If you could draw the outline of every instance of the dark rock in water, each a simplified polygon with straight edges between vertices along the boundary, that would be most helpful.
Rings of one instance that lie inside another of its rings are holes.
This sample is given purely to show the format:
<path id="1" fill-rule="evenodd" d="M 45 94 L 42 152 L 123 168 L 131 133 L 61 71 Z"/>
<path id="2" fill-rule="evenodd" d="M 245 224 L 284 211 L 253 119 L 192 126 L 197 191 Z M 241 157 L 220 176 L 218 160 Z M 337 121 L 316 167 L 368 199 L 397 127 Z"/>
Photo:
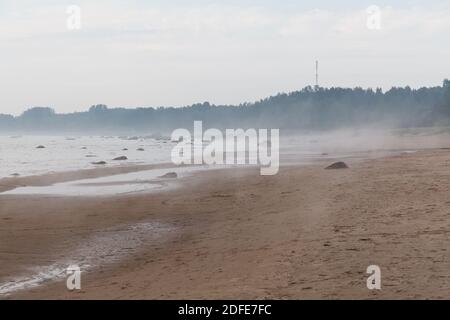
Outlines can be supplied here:
<path id="1" fill-rule="evenodd" d="M 142 148 L 138 148 L 137 151 L 146 151 Z"/>
<path id="2" fill-rule="evenodd" d="M 114 161 L 122 161 L 127 160 L 129 159 L 125 156 L 119 156 L 121 157 L 117 157 L 112 160 Z"/>
<path id="3" fill-rule="evenodd" d="M 324 169 L 347 169 L 349 168 L 346 163 L 342 162 L 337 162 L 331 165 Z"/>
<path id="4" fill-rule="evenodd" d="M 173 172 L 169 172 L 171 173 L 168 173 L 162 176 L 159 177 L 161 178 L 168 178 L 173 179 L 178 177 L 177 173 Z"/>
<path id="5" fill-rule="evenodd" d="M 104 161 L 101 161 L 97 162 L 92 162 L 93 165 L 104 165 L 107 163 Z"/>
<path id="6" fill-rule="evenodd" d="M 46 147 L 42 145 L 40 145 L 35 148 L 37 149 L 43 149 Z"/>

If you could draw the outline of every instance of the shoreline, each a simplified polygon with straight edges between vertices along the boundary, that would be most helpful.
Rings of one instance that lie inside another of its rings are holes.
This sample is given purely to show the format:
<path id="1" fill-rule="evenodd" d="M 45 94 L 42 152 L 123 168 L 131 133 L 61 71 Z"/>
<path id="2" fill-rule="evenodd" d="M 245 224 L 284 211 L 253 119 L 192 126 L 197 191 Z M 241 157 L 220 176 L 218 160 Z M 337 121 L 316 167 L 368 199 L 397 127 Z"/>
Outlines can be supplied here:
<path id="1" fill-rule="evenodd" d="M 132 164 L 120 166 L 100 167 L 88 169 L 47 173 L 36 175 L 0 178 L 0 193 L 12 190 L 15 188 L 25 186 L 48 186 L 53 184 L 73 181 L 111 176 L 148 170 L 159 169 L 168 169 L 173 168 L 174 165 L 169 163 L 163 163 L 159 164 L 148 164 L 136 165 Z"/>
<path id="2" fill-rule="evenodd" d="M 68 198 L 4 196 L 0 204 L 1 233 L 0 238 L 1 284 L 13 273 L 26 272 L 28 266 L 49 265 L 58 259 L 69 258 L 75 248 L 107 230 L 145 223 L 158 223 L 175 227 L 174 231 L 151 241 L 145 241 L 136 248 L 125 248 L 124 258 L 82 274 L 82 291 L 68 292 L 63 281 L 49 282 L 42 286 L 10 295 L 5 299 L 110 299 L 295 299 L 334 298 L 366 299 L 375 298 L 448 298 L 450 259 L 446 253 L 449 242 L 447 227 L 450 177 L 447 173 L 450 160 L 450 150 L 428 150 L 415 153 L 350 162 L 350 170 L 325 171 L 322 165 L 281 167 L 278 176 L 261 177 L 257 168 L 200 172 L 179 180 L 183 187 L 161 193 L 131 195 L 103 198 Z M 381 292 L 367 291 L 365 269 L 371 264 L 379 264 L 382 270 L 383 288 Z M 54 175 L 44 182 L 59 180 Z M 59 179 L 72 177 L 73 173 Z"/>
<path id="3" fill-rule="evenodd" d="M 233 166 L 227 167 L 228 165 L 209 166 L 195 165 L 176 165 L 170 162 L 164 162 L 152 164 L 133 164 L 133 163 L 111 166 L 101 166 L 83 169 L 49 172 L 39 174 L 13 177 L 9 176 L 5 177 L 0 177 L 0 194 L 22 187 L 39 187 L 50 186 L 54 184 L 91 179 L 95 179 L 151 170 L 185 168 L 185 169 L 202 167 L 208 170 L 217 170 L 232 169 L 245 170 L 251 168 L 252 165 Z M 298 156 L 298 154 L 282 154 L 280 161 L 285 162 L 280 166 L 309 166 L 317 164 L 325 164 L 331 161 L 352 160 L 365 161 L 363 160 L 394 156 L 400 154 L 421 151 L 445 150 L 445 148 L 432 147 L 428 149 L 424 148 L 418 149 L 411 151 L 411 148 L 403 148 L 383 149 L 367 151 L 365 150 L 356 150 L 340 153 L 328 153 Z"/>

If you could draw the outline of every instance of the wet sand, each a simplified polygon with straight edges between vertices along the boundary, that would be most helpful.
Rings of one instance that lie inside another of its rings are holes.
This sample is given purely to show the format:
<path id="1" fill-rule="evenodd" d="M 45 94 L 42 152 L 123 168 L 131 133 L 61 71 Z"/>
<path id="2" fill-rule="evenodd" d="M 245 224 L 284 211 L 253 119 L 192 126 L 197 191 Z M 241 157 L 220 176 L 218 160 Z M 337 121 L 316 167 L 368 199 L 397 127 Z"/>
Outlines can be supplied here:
<path id="1" fill-rule="evenodd" d="M 324 164 L 282 167 L 276 176 L 260 176 L 258 168 L 200 172 L 181 181 L 181 187 L 161 193 L 95 198 L 36 196 L 0 196 L 0 284 L 16 275 L 28 274 L 31 266 L 47 266 L 73 257 L 90 243 L 99 248 L 88 253 L 106 257 L 82 274 L 82 290 L 71 292 L 66 289 L 64 278 L 1 298 L 14 299 L 34 298 L 39 299 L 232 299 L 393 298 L 450 299 L 450 228 L 448 222 L 450 218 L 450 150 L 429 150 L 384 158 L 361 161 L 349 161 L 350 170 L 324 170 Z M 57 181 L 67 181 L 80 175 L 73 172 L 70 177 L 62 175 L 3 180 L 3 190 L 10 190 L 12 183 L 43 185 Z M 369 291 L 366 287 L 366 267 L 374 264 L 380 266 L 382 274 L 382 291 Z M 116 234 L 125 234 L 112 244 L 121 250 L 103 253 L 98 237 Z M 167 226 L 163 232 L 142 230 L 126 233 L 130 228 L 147 224 Z M 80 174 L 91 176 L 106 174 L 93 171 Z"/>

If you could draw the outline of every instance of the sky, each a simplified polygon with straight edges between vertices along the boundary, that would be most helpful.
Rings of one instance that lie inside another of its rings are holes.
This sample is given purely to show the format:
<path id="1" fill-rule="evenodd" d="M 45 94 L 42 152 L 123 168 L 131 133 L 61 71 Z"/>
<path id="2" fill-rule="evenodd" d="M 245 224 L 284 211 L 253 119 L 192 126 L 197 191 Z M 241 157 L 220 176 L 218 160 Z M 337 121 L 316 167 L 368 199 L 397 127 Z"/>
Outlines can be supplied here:
<path id="1" fill-rule="evenodd" d="M 449 0 L 407 1 L 355 1 L 234 0 L 220 1 L 196 0 L 149 1 L 139 0 L 80 0 L 0 0 L 0 113 L 19 115 L 25 110 L 34 106 L 52 107 L 59 113 L 83 111 L 95 104 L 106 104 L 111 107 L 137 107 L 182 106 L 208 101 L 215 104 L 236 104 L 255 101 L 282 92 L 291 92 L 315 83 L 315 61 L 319 60 L 319 84 L 324 87 L 367 87 L 388 89 L 393 86 L 407 86 L 415 87 L 441 85 L 443 79 L 450 78 L 450 4 Z"/>

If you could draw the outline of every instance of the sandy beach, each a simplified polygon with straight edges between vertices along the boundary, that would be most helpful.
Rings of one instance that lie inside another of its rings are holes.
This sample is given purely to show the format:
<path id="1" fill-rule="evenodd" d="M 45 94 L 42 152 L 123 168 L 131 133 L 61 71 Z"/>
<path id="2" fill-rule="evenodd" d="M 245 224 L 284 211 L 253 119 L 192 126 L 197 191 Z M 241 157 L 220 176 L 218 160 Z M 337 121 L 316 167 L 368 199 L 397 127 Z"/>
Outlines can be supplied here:
<path id="1" fill-rule="evenodd" d="M 114 197 L 68 197 L 0 195 L 0 284 L 29 273 L 37 266 L 47 266 L 77 256 L 94 255 L 99 257 L 92 266 L 82 273 L 82 291 L 68 291 L 64 279 L 46 282 L 38 286 L 4 295 L 0 299 L 296 299 L 368 299 L 377 298 L 400 299 L 450 299 L 449 219 L 450 215 L 450 150 L 437 149 L 361 161 L 349 161 L 350 170 L 324 170 L 324 163 L 306 166 L 285 166 L 274 176 L 260 176 L 257 168 L 231 169 L 200 172 L 181 180 L 179 188 L 159 193 L 137 194 Z M 137 171 L 143 168 L 110 168 L 26 178 L 4 179 L 0 191 L 9 190 L 18 185 L 41 185 L 126 171 Z M 382 274 L 382 291 L 369 291 L 366 286 L 366 267 L 374 264 L 380 266 Z M 107 253 L 105 248 L 112 246 L 113 250 Z"/>

